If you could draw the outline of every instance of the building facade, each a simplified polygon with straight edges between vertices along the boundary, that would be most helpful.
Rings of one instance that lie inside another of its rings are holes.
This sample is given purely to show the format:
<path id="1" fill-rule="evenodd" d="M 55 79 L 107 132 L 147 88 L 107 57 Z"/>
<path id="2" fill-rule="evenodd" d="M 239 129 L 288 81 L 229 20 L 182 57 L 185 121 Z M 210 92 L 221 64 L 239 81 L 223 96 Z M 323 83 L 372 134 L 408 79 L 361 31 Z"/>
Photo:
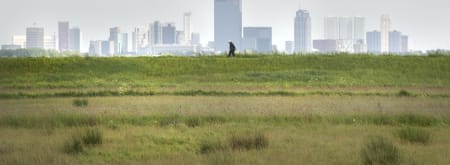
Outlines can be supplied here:
<path id="1" fill-rule="evenodd" d="M 62 22 L 58 22 L 58 39 L 59 51 L 62 52 L 68 50 L 69 50 L 69 22 L 63 21 Z"/>
<path id="2" fill-rule="evenodd" d="M 311 36 L 311 20 L 309 12 L 306 10 L 298 10 L 296 13 L 294 29 L 294 41 L 295 45 L 294 49 L 295 53 L 306 53 L 311 52 L 312 46 L 311 48 L 312 43 Z"/>
<path id="3" fill-rule="evenodd" d="M 75 27 L 69 30 L 69 50 L 77 52 L 80 52 L 81 40 L 81 32 L 79 28 Z"/>
<path id="4" fill-rule="evenodd" d="M 381 18 L 380 23 L 381 41 L 381 53 L 388 53 L 390 49 L 389 46 L 390 45 L 389 40 L 389 34 L 391 27 L 391 20 L 389 15 L 382 15 Z"/>
<path id="5" fill-rule="evenodd" d="M 30 27 L 26 29 L 26 48 L 37 48 L 44 49 L 44 28 L 32 27 Z"/>
<path id="6" fill-rule="evenodd" d="M 366 35 L 367 49 L 369 53 L 372 53 L 377 54 L 381 53 L 381 32 L 379 31 L 370 31 L 372 32 L 367 32 Z"/>
<path id="7" fill-rule="evenodd" d="M 272 28 L 270 27 L 244 27 L 244 33 L 242 45 L 242 49 L 245 50 L 254 51 L 264 53 L 271 53 L 272 51 Z"/>
<path id="8" fill-rule="evenodd" d="M 214 37 L 215 45 L 214 43 L 215 51 L 226 52 L 228 49 L 228 41 L 232 41 L 237 48 L 237 49 L 241 49 L 242 31 L 242 0 L 214 0 Z"/>

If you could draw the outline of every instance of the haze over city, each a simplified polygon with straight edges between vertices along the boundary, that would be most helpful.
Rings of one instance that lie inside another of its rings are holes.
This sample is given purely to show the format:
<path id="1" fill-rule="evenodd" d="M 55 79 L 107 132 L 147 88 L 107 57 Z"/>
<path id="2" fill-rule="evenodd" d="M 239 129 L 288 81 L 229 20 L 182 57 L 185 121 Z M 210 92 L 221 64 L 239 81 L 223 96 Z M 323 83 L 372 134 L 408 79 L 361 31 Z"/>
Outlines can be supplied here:
<path id="1" fill-rule="evenodd" d="M 13 35 L 25 35 L 25 29 L 36 23 L 38 27 L 44 27 L 46 34 L 58 33 L 58 21 L 69 21 L 71 26 L 80 27 L 82 34 L 81 52 L 88 52 L 89 40 L 99 40 L 108 38 L 109 28 L 118 26 L 125 32 L 131 33 L 136 26 L 147 26 L 154 21 L 173 22 L 178 29 L 183 29 L 183 12 L 192 12 L 192 32 L 201 33 L 201 42 L 204 46 L 210 41 L 214 41 L 214 0 L 152 0 L 148 1 L 142 0 L 131 0 L 120 2 L 113 2 L 106 0 L 97 0 L 93 1 L 83 0 L 74 1 L 46 0 L 35 1 L 27 0 L 16 0 L 3 3 L 4 7 L 0 12 L 0 19 L 3 20 L 0 32 L 0 44 L 9 44 Z M 444 35 L 450 28 L 450 22 L 442 20 L 450 15 L 450 11 L 446 9 L 450 4 L 447 0 L 412 1 L 408 0 L 380 0 L 376 1 L 366 0 L 304 0 L 300 2 L 296 0 L 279 1 L 275 0 L 242 0 L 243 26 L 272 26 L 273 45 L 277 45 L 279 49 L 284 49 L 286 41 L 294 41 L 294 24 L 295 12 L 300 8 L 308 10 L 311 16 L 312 39 L 320 39 L 324 37 L 324 16 L 361 16 L 365 18 L 365 31 L 380 30 L 380 15 L 389 14 L 392 22 L 391 29 L 400 31 L 409 36 L 410 50 L 450 49 L 450 39 Z"/>

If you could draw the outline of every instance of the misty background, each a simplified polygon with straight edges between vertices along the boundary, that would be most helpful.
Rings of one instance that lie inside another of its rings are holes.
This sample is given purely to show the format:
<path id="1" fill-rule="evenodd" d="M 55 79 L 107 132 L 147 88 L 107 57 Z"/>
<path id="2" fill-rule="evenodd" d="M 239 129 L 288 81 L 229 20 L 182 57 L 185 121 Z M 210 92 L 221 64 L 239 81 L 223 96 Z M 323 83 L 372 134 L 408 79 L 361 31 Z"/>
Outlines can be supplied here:
<path id="1" fill-rule="evenodd" d="M 72 27 L 80 27 L 82 34 L 82 42 L 81 49 L 84 53 L 88 48 L 89 40 L 98 40 L 107 39 L 109 35 L 109 28 L 117 26 L 121 27 L 124 32 L 130 33 L 137 26 L 147 26 L 152 22 L 158 20 L 162 22 L 174 22 L 179 30 L 183 28 L 183 12 L 192 12 L 192 32 L 199 32 L 201 36 L 201 44 L 214 40 L 214 0 L 79 0 L 1 0 L 2 8 L 0 12 L 0 44 L 10 44 L 13 35 L 25 35 L 25 29 L 36 23 L 38 27 L 44 27 L 46 35 L 57 33 L 57 21 L 69 21 Z M 295 11 L 300 7 L 311 12 L 312 26 L 312 39 L 318 39 L 323 38 L 323 22 L 325 16 L 362 16 L 366 18 L 366 31 L 379 30 L 380 16 L 384 14 L 389 14 L 392 20 L 392 30 L 399 30 L 410 37 L 410 48 L 414 50 L 445 49 L 450 49 L 450 21 L 448 21 L 450 14 L 450 0 L 309 0 L 302 0 L 300 5 L 299 0 L 243 0 L 243 26 L 273 26 L 273 44 L 277 45 L 279 50 L 284 50 L 284 41 L 293 40 Z"/>

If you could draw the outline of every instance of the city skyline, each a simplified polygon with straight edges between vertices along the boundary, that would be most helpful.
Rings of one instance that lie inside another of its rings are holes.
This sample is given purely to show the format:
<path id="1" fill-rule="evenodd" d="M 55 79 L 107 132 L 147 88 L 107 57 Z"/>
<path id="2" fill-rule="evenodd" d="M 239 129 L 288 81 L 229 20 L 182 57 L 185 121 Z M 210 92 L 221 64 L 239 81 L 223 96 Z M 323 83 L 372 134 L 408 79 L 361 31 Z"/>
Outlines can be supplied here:
<path id="1" fill-rule="evenodd" d="M 5 21 L 0 33 L 0 44 L 10 44 L 13 35 L 24 35 L 26 27 L 31 27 L 35 21 L 38 27 L 45 27 L 45 35 L 58 33 L 57 21 L 67 21 L 80 28 L 83 34 L 82 51 L 86 52 L 90 40 L 102 40 L 108 37 L 108 28 L 119 26 L 126 33 L 132 33 L 135 26 L 145 26 L 154 21 L 174 22 L 177 29 L 183 29 L 183 13 L 191 11 L 192 27 L 191 32 L 201 33 L 201 43 L 205 45 L 210 41 L 214 41 L 214 0 L 193 0 L 189 3 L 178 0 L 172 0 L 168 1 L 156 0 L 149 2 L 130 0 L 134 2 L 153 5 L 138 5 L 148 7 L 144 8 L 140 7 L 136 10 L 126 11 L 131 5 L 125 4 L 122 9 L 118 6 L 108 9 L 94 10 L 108 1 L 99 0 L 90 4 L 85 1 L 75 1 L 59 2 L 51 0 L 44 0 L 39 2 L 21 0 L 7 3 L 19 14 L 12 16 L 6 14 L 10 9 L 3 10 L 1 14 Z M 364 1 L 346 0 L 339 3 L 322 0 L 315 1 L 302 1 L 302 9 L 310 11 L 312 26 L 312 39 L 318 39 L 323 38 L 323 19 L 327 16 L 361 16 L 366 18 L 366 32 L 375 30 L 379 30 L 380 24 L 379 20 L 381 15 L 387 14 L 391 17 L 392 23 L 391 30 L 398 30 L 410 36 L 410 48 L 416 50 L 441 49 L 450 49 L 448 39 L 442 35 L 446 29 L 450 29 L 450 24 L 437 20 L 442 15 L 450 15 L 444 8 L 449 2 L 441 0 L 433 0 L 426 2 L 411 2 L 403 0 L 392 2 L 383 0 L 364 5 Z M 265 0 L 255 1 L 242 1 L 243 27 L 254 26 L 269 26 L 273 28 L 273 43 L 280 48 L 284 47 L 285 41 L 292 41 L 294 35 L 293 22 L 295 11 L 299 9 L 298 1 L 292 1 L 280 3 L 274 0 Z M 18 3 L 28 3 L 35 6 L 40 6 L 40 9 L 23 7 Z M 427 12 L 414 12 L 424 6 L 434 6 Z M 279 12 L 265 12 L 270 6 L 275 10 L 284 9 Z M 53 5 L 60 5 L 59 9 L 54 9 Z M 184 5 L 172 5 L 177 2 Z M 359 6 L 356 8 L 347 8 L 351 6 Z M 78 7 L 84 5 L 83 10 Z M 114 8 L 117 12 L 111 12 Z M 164 11 L 158 10 L 163 7 Z M 75 9 L 68 9 L 70 7 Z"/>

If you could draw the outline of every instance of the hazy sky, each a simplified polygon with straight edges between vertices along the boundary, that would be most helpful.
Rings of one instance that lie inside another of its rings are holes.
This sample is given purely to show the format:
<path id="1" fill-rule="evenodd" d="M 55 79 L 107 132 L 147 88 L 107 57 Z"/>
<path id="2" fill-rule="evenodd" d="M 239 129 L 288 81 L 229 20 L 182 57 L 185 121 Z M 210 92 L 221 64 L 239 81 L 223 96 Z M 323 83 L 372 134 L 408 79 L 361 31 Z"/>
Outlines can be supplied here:
<path id="1" fill-rule="evenodd" d="M 12 35 L 25 35 L 25 27 L 32 26 L 34 22 L 39 26 L 45 28 L 46 34 L 57 33 L 57 21 L 62 20 L 70 21 L 70 25 L 80 27 L 83 34 L 82 52 L 87 50 L 89 40 L 104 40 L 108 38 L 110 27 L 119 26 L 127 32 L 131 32 L 135 26 L 144 26 L 155 20 L 159 20 L 163 22 L 175 22 L 178 29 L 182 29 L 182 18 L 183 12 L 192 11 L 193 32 L 201 32 L 201 42 L 205 44 L 214 39 L 213 28 L 214 23 L 213 8 L 214 0 L 87 0 L 0 0 L 2 7 L 0 11 L 0 44 L 10 44 Z M 310 11 L 312 19 L 312 27 L 313 39 L 323 38 L 323 17 L 328 16 L 362 16 L 366 18 L 366 31 L 379 29 L 379 19 L 382 14 L 390 14 L 392 21 L 392 28 L 400 31 L 410 36 L 410 47 L 419 50 L 443 48 L 450 49 L 450 0 L 302 0 L 301 7 Z M 299 6 L 299 0 L 243 0 L 243 26 L 273 26 L 273 43 L 278 45 L 280 50 L 284 50 L 284 41 L 293 39 L 293 31 L 295 13 Z"/>

